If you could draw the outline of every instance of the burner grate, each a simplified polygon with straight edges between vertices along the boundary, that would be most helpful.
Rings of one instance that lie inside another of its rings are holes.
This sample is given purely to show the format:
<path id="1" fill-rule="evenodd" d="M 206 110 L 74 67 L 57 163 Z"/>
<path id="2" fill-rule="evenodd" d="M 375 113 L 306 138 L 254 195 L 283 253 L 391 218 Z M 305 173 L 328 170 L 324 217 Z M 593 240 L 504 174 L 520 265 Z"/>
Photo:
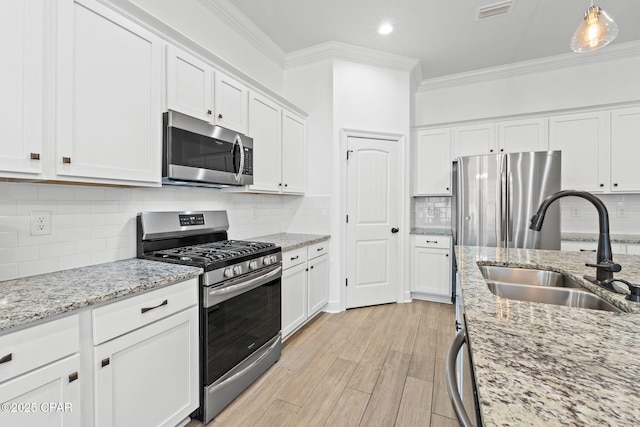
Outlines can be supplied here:
<path id="1" fill-rule="evenodd" d="M 151 256 L 159 258 L 180 261 L 200 263 L 206 265 L 224 260 L 236 258 L 260 252 L 276 246 L 272 243 L 255 242 L 228 240 L 222 241 L 195 245 L 162 250 L 153 252 Z"/>

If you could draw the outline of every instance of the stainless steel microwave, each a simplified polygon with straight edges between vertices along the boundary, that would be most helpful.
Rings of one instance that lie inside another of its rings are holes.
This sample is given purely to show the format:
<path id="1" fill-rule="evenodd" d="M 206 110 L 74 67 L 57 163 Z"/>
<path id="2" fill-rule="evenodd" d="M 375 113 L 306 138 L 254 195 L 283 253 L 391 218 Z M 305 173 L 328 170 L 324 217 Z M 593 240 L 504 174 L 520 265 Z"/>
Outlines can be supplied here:
<path id="1" fill-rule="evenodd" d="M 195 118 L 173 111 L 169 111 L 163 114 L 163 155 L 162 184 L 167 185 L 179 185 L 213 187 L 239 186 L 253 184 L 253 139 L 249 137 L 228 129 L 219 126 L 215 126 Z"/>

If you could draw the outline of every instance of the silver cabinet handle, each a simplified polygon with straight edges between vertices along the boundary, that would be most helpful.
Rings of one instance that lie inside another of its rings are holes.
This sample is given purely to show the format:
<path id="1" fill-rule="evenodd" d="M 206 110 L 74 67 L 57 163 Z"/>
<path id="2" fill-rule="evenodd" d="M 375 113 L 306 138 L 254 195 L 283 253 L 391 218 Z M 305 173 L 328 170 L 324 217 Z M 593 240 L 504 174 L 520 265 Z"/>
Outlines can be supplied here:
<path id="1" fill-rule="evenodd" d="M 473 425 L 465 410 L 459 391 L 456 384 L 456 362 L 457 356 L 462 346 L 466 341 L 466 330 L 462 327 L 456 335 L 447 353 L 445 375 L 446 383 L 448 391 L 454 410 L 459 422 L 462 427 L 473 427 Z"/>

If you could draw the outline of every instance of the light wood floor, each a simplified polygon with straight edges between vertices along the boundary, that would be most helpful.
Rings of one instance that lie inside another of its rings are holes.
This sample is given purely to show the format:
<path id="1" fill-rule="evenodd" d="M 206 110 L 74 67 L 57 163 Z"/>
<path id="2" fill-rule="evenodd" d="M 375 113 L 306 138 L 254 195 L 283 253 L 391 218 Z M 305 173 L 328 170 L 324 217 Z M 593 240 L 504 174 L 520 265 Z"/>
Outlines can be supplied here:
<path id="1" fill-rule="evenodd" d="M 363 426 L 458 427 L 444 383 L 444 362 L 447 349 L 454 335 L 454 306 L 420 301 L 404 304 L 392 304 L 354 309 L 338 314 L 322 313 L 308 325 L 286 341 L 281 359 L 212 421 L 207 427 L 230 426 Z M 193 421 L 187 427 L 202 427 L 200 423 Z"/>

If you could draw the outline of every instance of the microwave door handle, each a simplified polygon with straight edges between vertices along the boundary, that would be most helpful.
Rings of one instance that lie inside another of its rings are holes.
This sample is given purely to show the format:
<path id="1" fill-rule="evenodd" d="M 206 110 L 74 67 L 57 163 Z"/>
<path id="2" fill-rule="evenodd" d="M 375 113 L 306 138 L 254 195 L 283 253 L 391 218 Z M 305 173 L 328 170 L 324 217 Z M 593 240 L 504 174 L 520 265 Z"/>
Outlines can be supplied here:
<path id="1" fill-rule="evenodd" d="M 235 176 L 236 182 L 240 182 L 244 167 L 245 158 L 244 151 L 244 147 L 242 141 L 242 140 L 239 134 L 236 134 L 234 142 L 234 148 L 236 144 L 239 148 L 240 154 L 240 160 L 239 169 L 236 175 Z"/>

